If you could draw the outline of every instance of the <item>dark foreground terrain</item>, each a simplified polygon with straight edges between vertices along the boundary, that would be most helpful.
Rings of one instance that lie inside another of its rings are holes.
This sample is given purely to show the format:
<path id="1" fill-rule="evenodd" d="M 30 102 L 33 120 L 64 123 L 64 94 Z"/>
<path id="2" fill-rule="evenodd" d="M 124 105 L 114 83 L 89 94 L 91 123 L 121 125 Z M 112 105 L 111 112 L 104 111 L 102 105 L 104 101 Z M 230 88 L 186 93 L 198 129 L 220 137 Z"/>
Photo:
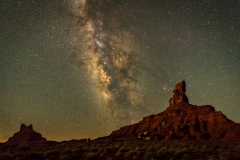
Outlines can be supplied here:
<path id="1" fill-rule="evenodd" d="M 0 160 L 80 160 L 84 159 L 89 160 L 119 160 L 124 159 L 149 160 L 154 160 L 165 159 L 169 160 L 178 159 L 211 160 L 219 159 L 224 160 L 240 160 L 240 143 L 234 142 L 196 142 L 192 141 L 188 142 L 177 141 L 171 142 L 167 142 L 145 141 L 135 140 L 133 141 L 102 142 L 69 142 L 38 144 L 22 144 L 20 145 L 0 144 Z"/>

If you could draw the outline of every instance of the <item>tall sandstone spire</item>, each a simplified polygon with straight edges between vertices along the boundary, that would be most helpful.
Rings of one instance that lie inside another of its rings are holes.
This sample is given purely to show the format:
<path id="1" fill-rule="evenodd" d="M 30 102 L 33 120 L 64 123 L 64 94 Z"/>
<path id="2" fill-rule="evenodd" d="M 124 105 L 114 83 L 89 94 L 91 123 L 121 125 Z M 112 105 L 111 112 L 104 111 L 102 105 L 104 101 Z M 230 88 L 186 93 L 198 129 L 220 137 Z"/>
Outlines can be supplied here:
<path id="1" fill-rule="evenodd" d="M 189 103 L 188 102 L 188 98 L 185 94 L 186 89 L 186 85 L 185 81 L 180 81 L 182 82 L 178 82 L 175 86 L 175 90 L 174 88 L 173 93 L 174 93 L 172 98 L 169 99 L 169 106 L 183 102 Z"/>

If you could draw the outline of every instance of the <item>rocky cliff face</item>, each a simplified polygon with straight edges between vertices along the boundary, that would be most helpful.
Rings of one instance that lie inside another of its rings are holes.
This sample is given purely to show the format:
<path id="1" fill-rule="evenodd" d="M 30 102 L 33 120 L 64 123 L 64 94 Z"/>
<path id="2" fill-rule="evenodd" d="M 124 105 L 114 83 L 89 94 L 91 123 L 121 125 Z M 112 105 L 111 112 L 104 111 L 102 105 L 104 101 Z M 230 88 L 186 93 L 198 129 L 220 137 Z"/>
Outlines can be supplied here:
<path id="1" fill-rule="evenodd" d="M 47 141 L 45 140 L 47 139 L 43 138 L 41 134 L 36 132 L 33 130 L 33 126 L 31 125 L 27 126 L 24 124 L 23 123 L 20 127 L 20 131 L 16 133 L 11 137 L 10 137 L 6 143 L 43 143 Z"/>
<path id="2" fill-rule="evenodd" d="M 133 139 L 138 137 L 143 133 L 149 133 L 148 139 L 150 138 L 156 140 L 198 140 L 231 141 L 240 141 L 240 124 L 234 122 L 230 120 L 224 115 L 220 111 L 215 111 L 214 107 L 209 105 L 199 106 L 195 106 L 188 103 L 187 95 L 186 97 L 185 92 L 185 83 L 184 81 L 177 84 L 175 88 L 173 97 L 170 100 L 171 102 L 169 107 L 164 111 L 160 113 L 153 115 L 148 116 L 143 118 L 143 120 L 138 123 L 131 125 L 122 127 L 118 130 L 112 132 L 109 137 L 113 139 Z"/>

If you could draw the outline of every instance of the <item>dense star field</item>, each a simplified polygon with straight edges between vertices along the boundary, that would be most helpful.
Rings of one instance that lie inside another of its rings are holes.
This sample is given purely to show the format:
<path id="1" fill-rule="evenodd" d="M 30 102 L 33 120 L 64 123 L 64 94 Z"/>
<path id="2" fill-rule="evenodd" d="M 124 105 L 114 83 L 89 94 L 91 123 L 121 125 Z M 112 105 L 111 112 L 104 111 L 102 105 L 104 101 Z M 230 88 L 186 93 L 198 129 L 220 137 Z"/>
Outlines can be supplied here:
<path id="1" fill-rule="evenodd" d="M 185 80 L 187 85 L 187 95 L 190 103 L 198 105 L 211 104 L 218 110 L 222 111 L 228 118 L 236 122 L 240 123 L 240 87 L 239 83 L 240 75 L 240 4 L 238 0 L 209 1 L 169 0 L 164 1 L 150 0 L 14 0 L 0 0 L 0 142 L 5 142 L 14 132 L 18 131 L 21 123 L 33 124 L 35 130 L 49 140 L 54 140 L 58 141 L 85 138 L 94 138 L 106 135 L 122 126 L 138 122 L 145 116 L 161 112 L 166 109 L 176 82 Z"/>

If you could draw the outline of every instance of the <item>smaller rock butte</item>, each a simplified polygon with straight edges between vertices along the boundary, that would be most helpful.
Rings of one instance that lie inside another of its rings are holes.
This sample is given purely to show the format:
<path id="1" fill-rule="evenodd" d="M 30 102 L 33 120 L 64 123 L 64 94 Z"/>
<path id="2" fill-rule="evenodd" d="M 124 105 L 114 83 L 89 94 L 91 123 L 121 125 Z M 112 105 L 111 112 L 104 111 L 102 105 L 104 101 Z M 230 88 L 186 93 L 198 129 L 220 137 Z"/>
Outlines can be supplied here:
<path id="1" fill-rule="evenodd" d="M 41 134 L 36 132 L 36 131 L 33 130 L 33 126 L 32 125 L 26 126 L 25 124 L 21 124 L 20 129 L 20 131 L 16 133 L 11 137 L 10 137 L 6 143 L 18 143 L 16 144 L 23 143 L 44 143 L 46 142 L 46 138 L 43 138 Z"/>
<path id="2" fill-rule="evenodd" d="M 185 90 L 186 85 L 184 81 L 180 81 L 182 82 L 177 83 L 175 87 L 173 97 L 169 101 L 169 107 L 163 112 L 145 117 L 142 120 L 135 124 L 121 127 L 120 129 L 114 131 L 108 136 L 104 137 L 100 137 L 99 140 L 104 140 L 104 138 L 115 140 L 123 140 L 136 139 L 138 135 L 146 132 L 150 133 L 149 135 L 150 139 L 155 140 L 161 140 L 165 141 L 174 140 L 194 140 L 229 141 L 240 141 L 240 124 L 227 119 L 227 117 L 220 112 L 215 110 L 211 105 L 196 106 L 188 103 L 188 99 L 185 94 L 186 88 Z"/>

